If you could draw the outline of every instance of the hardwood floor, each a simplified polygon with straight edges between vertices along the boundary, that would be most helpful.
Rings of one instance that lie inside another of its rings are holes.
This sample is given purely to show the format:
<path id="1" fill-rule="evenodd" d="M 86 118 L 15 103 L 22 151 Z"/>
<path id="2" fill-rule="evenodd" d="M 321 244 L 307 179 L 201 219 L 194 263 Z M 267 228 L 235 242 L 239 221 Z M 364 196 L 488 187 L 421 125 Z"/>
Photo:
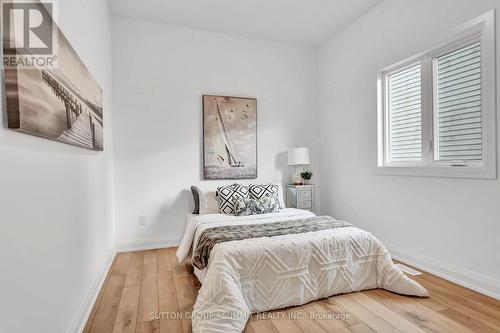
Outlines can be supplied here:
<path id="1" fill-rule="evenodd" d="M 413 278 L 429 290 L 431 297 L 425 299 L 401 296 L 382 290 L 372 290 L 335 296 L 301 306 L 272 311 L 265 316 L 254 315 L 249 321 L 245 329 L 246 333 L 275 332 L 408 332 L 500 332 L 500 301 L 493 299 L 430 274 L 425 273 Z M 170 333 L 191 331 L 191 321 L 184 318 L 169 318 L 162 316 L 158 319 L 150 317 L 151 312 L 165 314 L 191 312 L 200 284 L 192 272 L 191 266 L 178 264 L 175 255 L 176 248 L 161 249 L 118 254 L 116 257 L 87 323 L 84 332 L 88 333 L 115 332 L 119 333 L 138 332 L 153 332 Z M 310 318 L 310 313 L 323 315 L 332 314 L 344 314 L 343 318 L 336 319 Z"/>

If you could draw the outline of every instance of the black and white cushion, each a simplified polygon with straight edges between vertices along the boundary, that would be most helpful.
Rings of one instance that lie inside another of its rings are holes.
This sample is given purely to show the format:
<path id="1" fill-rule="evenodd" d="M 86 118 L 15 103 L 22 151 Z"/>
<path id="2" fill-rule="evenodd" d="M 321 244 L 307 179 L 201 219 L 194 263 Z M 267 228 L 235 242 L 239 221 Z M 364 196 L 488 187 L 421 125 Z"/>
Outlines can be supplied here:
<path id="1" fill-rule="evenodd" d="M 247 186 L 239 184 L 231 184 L 233 185 L 224 186 L 217 188 L 217 194 L 219 201 L 219 212 L 225 214 L 230 214 L 235 215 L 235 203 L 240 199 L 247 198 L 249 195 L 249 191 Z"/>
<path id="2" fill-rule="evenodd" d="M 274 197 L 278 198 L 279 192 L 279 186 L 275 184 L 271 184 L 253 185 L 253 184 L 249 186 L 249 194 L 252 199 L 260 199 L 266 197 Z"/>
<path id="3" fill-rule="evenodd" d="M 235 215 L 240 216 L 252 215 L 279 212 L 280 210 L 280 204 L 278 198 L 273 195 L 271 196 L 264 196 L 259 199 L 254 199 L 249 197 L 241 199 L 233 199 L 235 206 Z"/>

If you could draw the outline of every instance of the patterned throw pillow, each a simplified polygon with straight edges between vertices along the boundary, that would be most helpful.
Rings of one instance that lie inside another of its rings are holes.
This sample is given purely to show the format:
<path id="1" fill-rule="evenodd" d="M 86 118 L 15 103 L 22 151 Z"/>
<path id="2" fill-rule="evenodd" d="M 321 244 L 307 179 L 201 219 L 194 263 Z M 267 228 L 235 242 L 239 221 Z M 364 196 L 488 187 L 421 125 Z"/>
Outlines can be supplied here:
<path id="1" fill-rule="evenodd" d="M 280 205 L 279 201 L 276 196 L 265 196 L 259 199 L 248 198 L 238 199 L 234 198 L 233 200 L 235 208 L 235 215 L 240 216 L 253 215 L 269 213 L 278 212 L 280 209 Z"/>
<path id="2" fill-rule="evenodd" d="M 276 198 L 277 199 L 278 198 L 279 190 L 279 186 L 275 184 L 253 185 L 253 184 L 249 186 L 249 190 L 250 198 L 255 199 L 260 199 L 266 197 L 272 196 Z"/>
<path id="3" fill-rule="evenodd" d="M 238 184 L 232 184 L 232 185 L 217 187 L 217 196 L 219 200 L 219 212 L 222 213 L 235 215 L 235 204 L 234 199 L 238 200 L 243 199 L 248 197 L 248 187 L 244 185 Z"/>

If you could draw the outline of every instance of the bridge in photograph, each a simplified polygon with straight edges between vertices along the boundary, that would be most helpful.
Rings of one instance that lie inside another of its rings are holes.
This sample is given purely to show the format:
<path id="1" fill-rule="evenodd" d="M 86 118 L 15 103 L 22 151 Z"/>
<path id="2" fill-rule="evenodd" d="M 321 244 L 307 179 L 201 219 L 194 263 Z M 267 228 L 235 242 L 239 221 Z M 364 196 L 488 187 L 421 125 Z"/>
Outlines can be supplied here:
<path id="1" fill-rule="evenodd" d="M 96 123 L 102 126 L 102 119 L 100 119 L 94 115 L 95 110 L 89 110 L 87 103 L 77 96 L 52 75 L 46 71 L 42 69 L 42 80 L 49 86 L 56 97 L 65 105 L 66 115 L 66 129 L 57 140 L 68 142 L 87 148 L 92 149 L 96 149 L 96 135 L 95 131 Z"/>

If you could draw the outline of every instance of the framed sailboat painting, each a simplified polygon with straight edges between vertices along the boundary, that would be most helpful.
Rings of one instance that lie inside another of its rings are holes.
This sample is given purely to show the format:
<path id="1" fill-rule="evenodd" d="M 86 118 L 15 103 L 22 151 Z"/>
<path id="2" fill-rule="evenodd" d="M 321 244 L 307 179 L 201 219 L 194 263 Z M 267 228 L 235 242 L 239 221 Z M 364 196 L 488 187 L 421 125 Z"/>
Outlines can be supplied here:
<path id="1" fill-rule="evenodd" d="M 257 100 L 253 98 L 235 97 L 208 95 L 203 95 L 203 178 L 208 180 L 213 179 L 257 179 Z"/>

